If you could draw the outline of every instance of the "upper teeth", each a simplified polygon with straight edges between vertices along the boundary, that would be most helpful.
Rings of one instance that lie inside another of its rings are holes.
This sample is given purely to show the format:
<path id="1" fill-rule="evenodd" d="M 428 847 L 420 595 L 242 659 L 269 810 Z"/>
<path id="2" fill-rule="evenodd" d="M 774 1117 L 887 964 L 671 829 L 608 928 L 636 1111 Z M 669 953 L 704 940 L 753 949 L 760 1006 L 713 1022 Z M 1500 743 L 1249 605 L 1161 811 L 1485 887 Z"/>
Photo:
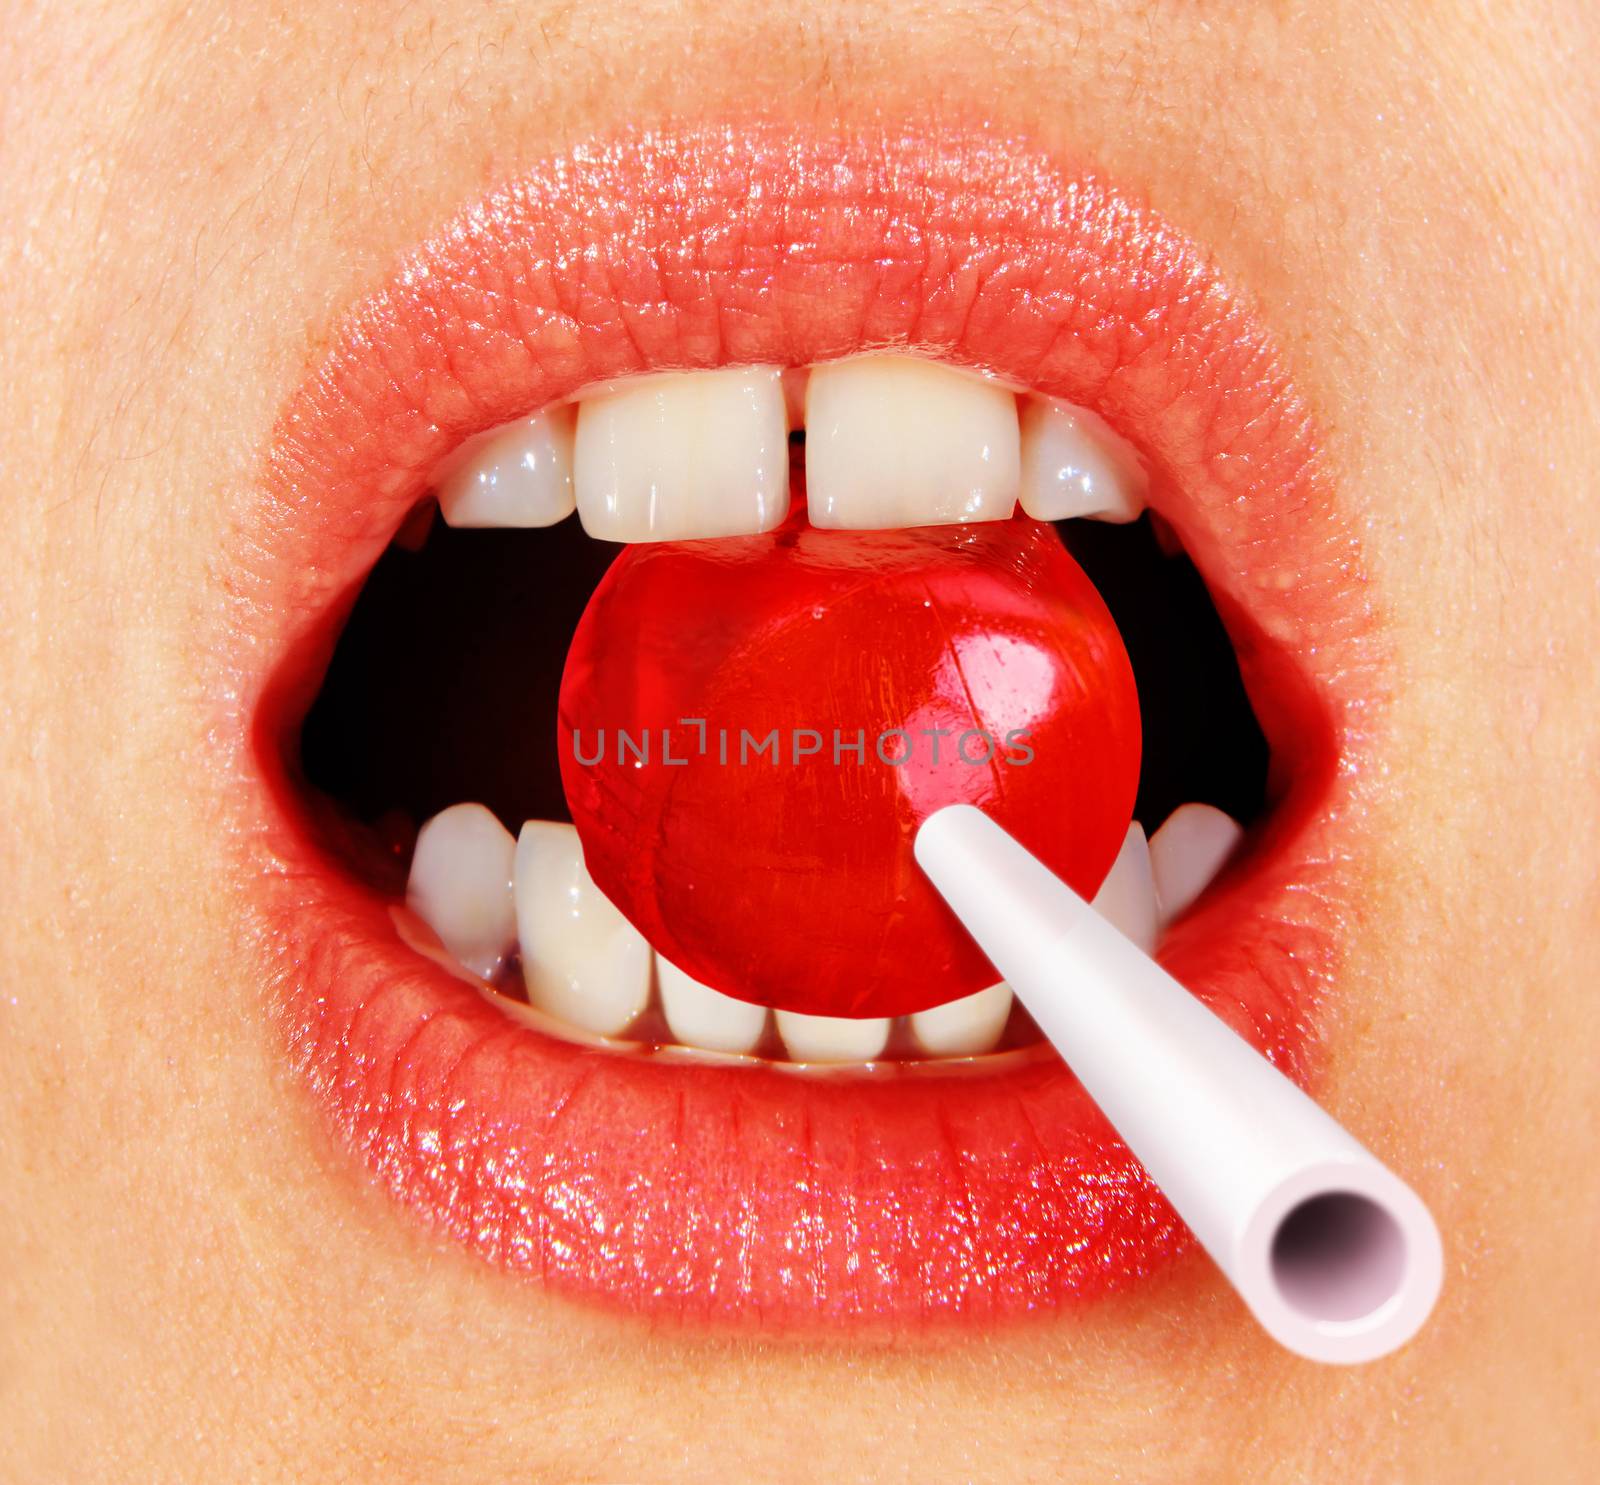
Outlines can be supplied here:
<path id="1" fill-rule="evenodd" d="M 584 865 L 576 832 L 570 824 L 528 821 L 515 842 L 484 806 L 463 803 L 434 816 L 419 833 L 408 889 L 408 904 L 466 969 L 492 981 L 520 941 L 522 976 L 529 1003 L 560 1022 L 605 1036 L 625 1035 L 650 1003 L 653 976 L 668 1029 L 679 1044 L 720 1053 L 753 1054 L 767 1038 L 768 1008 L 733 998 L 700 983 L 657 954 L 593 883 Z M 1149 953 L 1166 924 L 1181 913 L 1221 867 L 1242 834 L 1239 825 L 1210 805 L 1189 804 L 1176 811 L 1148 842 L 1135 821 L 1093 905 Z M 908 1017 L 910 1040 L 930 1057 L 960 1057 L 987 1053 L 1000 1043 L 1012 1008 L 1012 991 L 1004 982 Z M 773 1021 L 789 1058 L 797 1062 L 861 1062 L 881 1056 L 893 1035 L 893 1022 L 882 1018 L 838 1018 L 777 1011 Z"/>
<path id="2" fill-rule="evenodd" d="M 574 411 L 563 405 L 498 428 L 467 442 L 451 459 L 435 483 L 441 514 L 448 524 L 458 527 L 539 527 L 552 525 L 571 514 L 575 507 L 572 467 Z"/>
<path id="3" fill-rule="evenodd" d="M 908 357 L 870 356 L 826 364 L 813 369 L 805 397 L 807 512 L 816 526 L 870 529 L 1005 519 L 1014 512 L 1019 486 L 1020 450 L 1016 397 L 1003 387 L 945 366 Z"/>
<path id="4" fill-rule="evenodd" d="M 1121 522 L 1137 519 L 1143 509 L 1147 479 L 1136 452 L 1094 412 L 1052 398 L 1028 398 L 1021 412 L 1022 446 L 1021 504 L 1027 515 L 1050 521 L 1079 517 Z"/>
<path id="5" fill-rule="evenodd" d="M 743 367 L 644 375 L 596 388 L 576 402 L 480 435 L 453 456 L 436 482 L 443 518 L 455 526 L 548 525 L 576 509 L 589 535 L 619 542 L 682 540 L 758 533 L 781 525 L 789 508 L 788 431 L 804 420 L 808 516 L 815 526 L 872 529 L 1006 519 L 1018 504 L 1036 519 L 1134 520 L 1144 508 L 1146 476 L 1136 453 L 1093 412 L 1053 399 L 1014 393 L 987 377 L 911 356 L 867 355 L 809 368 Z"/>
<path id="6" fill-rule="evenodd" d="M 585 530 L 599 539 L 623 542 L 674 540 L 761 532 L 781 524 L 788 512 L 789 467 L 785 402 L 779 369 L 769 367 L 645 375 L 580 403 L 574 460 L 578 511 Z"/>

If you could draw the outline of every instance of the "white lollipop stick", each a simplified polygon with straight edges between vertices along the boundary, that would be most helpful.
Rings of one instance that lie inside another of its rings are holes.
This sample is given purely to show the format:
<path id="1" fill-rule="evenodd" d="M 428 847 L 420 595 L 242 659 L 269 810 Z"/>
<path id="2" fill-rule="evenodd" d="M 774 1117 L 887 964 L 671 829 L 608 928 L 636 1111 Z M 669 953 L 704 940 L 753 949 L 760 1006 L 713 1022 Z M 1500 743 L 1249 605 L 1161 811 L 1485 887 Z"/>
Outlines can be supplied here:
<path id="1" fill-rule="evenodd" d="M 1291 1351 L 1321 1362 L 1354 1363 L 1373 1360 L 1398 1348 L 1422 1327 L 1442 1282 L 1442 1250 L 1436 1225 L 1419 1197 L 1268 1061 L 980 810 L 955 804 L 925 820 L 915 840 L 915 858 L 1267 1332 Z"/>

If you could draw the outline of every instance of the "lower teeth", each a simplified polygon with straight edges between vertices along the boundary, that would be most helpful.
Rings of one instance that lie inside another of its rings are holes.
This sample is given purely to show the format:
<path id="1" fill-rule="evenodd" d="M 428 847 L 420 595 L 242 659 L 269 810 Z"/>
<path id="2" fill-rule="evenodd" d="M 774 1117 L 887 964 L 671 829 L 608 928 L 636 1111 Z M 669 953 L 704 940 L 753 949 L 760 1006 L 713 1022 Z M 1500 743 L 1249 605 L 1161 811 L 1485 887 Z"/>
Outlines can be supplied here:
<path id="1" fill-rule="evenodd" d="M 407 910 L 395 919 L 409 945 L 473 979 L 510 1013 L 564 1037 L 808 1064 L 945 1059 L 979 1056 L 1037 1041 L 1037 1034 L 1003 982 L 907 1017 L 860 1019 L 807 1015 L 752 1005 L 702 985 L 657 954 L 589 880 L 573 826 L 545 821 L 527 821 L 516 841 L 483 805 L 461 803 L 431 818 L 419 833 L 407 890 Z M 1182 805 L 1148 842 L 1136 821 L 1094 904 L 1129 937 L 1150 952 L 1167 922 L 1188 907 L 1231 856 L 1241 833 L 1237 824 L 1209 804 Z"/>

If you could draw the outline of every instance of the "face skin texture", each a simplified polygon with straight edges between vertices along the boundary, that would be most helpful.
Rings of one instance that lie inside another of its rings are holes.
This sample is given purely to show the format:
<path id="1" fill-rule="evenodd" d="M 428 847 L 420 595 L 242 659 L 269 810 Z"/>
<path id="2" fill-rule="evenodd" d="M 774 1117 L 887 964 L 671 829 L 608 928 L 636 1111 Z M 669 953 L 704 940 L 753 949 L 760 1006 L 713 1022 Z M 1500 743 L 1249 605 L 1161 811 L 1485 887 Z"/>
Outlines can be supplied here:
<path id="1" fill-rule="evenodd" d="M 172 1479 L 1010 1479 L 1105 1480 L 1575 1479 L 1597 1427 L 1595 964 L 1600 956 L 1600 693 L 1593 637 L 1600 631 L 1600 337 L 1600 100 L 1591 65 L 1600 34 L 1584 0 L 1475 5 L 829 3 L 217 7 L 209 20 L 167 3 L 26 11 L 0 37 L 0 441 L 9 539 L 0 558 L 0 1253 L 0 1408 L 9 1480 Z M 213 789 L 207 779 L 194 619 L 221 603 L 222 508 L 253 480 L 278 407 L 323 349 L 333 320 L 447 215 L 543 155 L 618 125 L 758 114 L 794 121 L 945 118 L 987 123 L 1098 167 L 1212 249 L 1228 279 L 1251 290 L 1325 428 L 1390 628 L 1395 678 L 1375 830 L 1317 1095 L 1420 1189 L 1446 1237 L 1446 1294 L 1422 1336 L 1386 1362 L 1345 1372 L 1293 1360 L 1261 1337 L 1203 1259 L 1094 1310 L 897 1346 L 715 1339 L 587 1312 L 435 1243 L 315 1123 L 236 949 Z"/>

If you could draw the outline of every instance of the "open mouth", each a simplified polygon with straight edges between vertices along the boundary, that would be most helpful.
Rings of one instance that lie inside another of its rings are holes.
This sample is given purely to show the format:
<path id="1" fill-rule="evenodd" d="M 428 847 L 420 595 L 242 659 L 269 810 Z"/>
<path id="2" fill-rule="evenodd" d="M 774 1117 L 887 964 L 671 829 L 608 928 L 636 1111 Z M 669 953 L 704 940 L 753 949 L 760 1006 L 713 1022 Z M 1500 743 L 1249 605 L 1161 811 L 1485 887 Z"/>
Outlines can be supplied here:
<path id="1" fill-rule="evenodd" d="M 1376 708 L 1376 631 L 1359 559 L 1306 413 L 1262 330 L 1187 240 L 1092 177 L 1073 175 L 1020 145 L 964 134 L 794 136 L 762 128 L 626 138 L 560 157 L 455 219 L 352 314 L 280 420 L 266 481 L 236 527 L 219 744 L 234 753 L 228 824 L 239 845 L 245 944 L 272 988 L 291 1054 L 334 1126 L 389 1188 L 438 1230 L 565 1293 L 685 1317 L 774 1325 L 1019 1314 L 1106 1294 L 1158 1269 L 1187 1244 L 1173 1213 L 1006 991 L 969 981 L 902 1012 L 831 1017 L 753 1003 L 688 971 L 695 935 L 650 941 L 593 886 L 567 814 L 556 723 L 566 649 L 619 551 L 691 564 L 731 543 L 766 573 L 779 546 L 870 552 L 914 532 L 935 550 L 1015 537 L 1065 548 L 1105 598 L 1137 681 L 1143 762 L 1114 806 L 1152 832 L 1103 842 L 1086 885 L 1198 995 L 1298 1078 L 1311 1075 L 1316 1005 L 1332 983 L 1359 857 L 1360 793 Z M 804 946 L 807 924 L 756 916 L 753 949 Z M 747 787 L 781 795 L 793 775 L 756 771 Z M 435 499 L 458 526 L 429 526 Z M 615 630 L 595 666 L 620 660 Z"/>

